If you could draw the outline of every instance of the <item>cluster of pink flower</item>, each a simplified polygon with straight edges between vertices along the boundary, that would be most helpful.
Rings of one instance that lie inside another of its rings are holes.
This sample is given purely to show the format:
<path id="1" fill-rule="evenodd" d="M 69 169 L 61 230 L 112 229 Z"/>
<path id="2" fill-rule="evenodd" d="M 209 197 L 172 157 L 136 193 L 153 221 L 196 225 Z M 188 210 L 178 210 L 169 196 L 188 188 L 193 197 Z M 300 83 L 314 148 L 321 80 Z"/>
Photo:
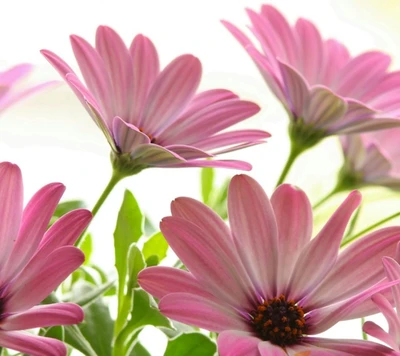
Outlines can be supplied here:
<path id="1" fill-rule="evenodd" d="M 146 268 L 138 276 L 140 287 L 159 300 L 159 310 L 169 318 L 218 333 L 218 351 L 221 356 L 270 355 L 400 355 L 400 227 L 389 227 L 374 231 L 350 244 L 344 251 L 339 251 L 347 224 L 362 200 L 360 193 L 353 190 L 316 237 L 312 238 L 313 218 L 310 202 L 302 190 L 287 184 L 279 184 L 270 200 L 256 180 L 244 175 L 237 175 L 231 181 L 228 192 L 229 227 L 217 214 L 203 204 L 190 198 L 177 198 L 171 205 L 172 216 L 163 219 L 159 229 L 187 269 L 157 266 Z M 201 62 L 193 55 L 181 55 L 160 71 L 158 55 L 153 43 L 142 35 L 136 36 L 128 49 L 116 31 L 102 25 L 97 31 L 95 48 L 79 36 L 71 36 L 71 44 L 84 80 L 84 84 L 66 62 L 50 51 L 42 50 L 43 54 L 72 89 L 111 145 L 112 174 L 111 189 L 120 180 L 150 167 L 219 167 L 251 170 L 251 165 L 241 161 L 211 159 L 216 155 L 262 143 L 271 135 L 261 130 L 223 131 L 259 112 L 259 105 L 243 100 L 229 90 L 217 89 L 196 93 L 201 79 Z M 388 72 L 390 58 L 381 52 L 368 52 L 352 58 L 343 45 L 334 40 L 323 40 L 313 24 L 301 18 L 292 27 L 275 8 L 264 4 L 259 13 L 248 10 L 253 31 L 262 51 L 240 30 L 229 22 L 223 23 L 253 59 L 270 89 L 282 103 L 290 116 L 291 154 L 278 183 L 282 182 L 296 157 L 329 135 L 340 135 L 345 160 L 335 191 L 349 190 L 371 184 L 397 188 L 400 184 L 400 72 Z M 0 346 L 34 355 L 66 355 L 67 349 L 61 341 L 22 332 L 26 329 L 80 323 L 84 317 L 82 309 L 73 303 L 39 304 L 68 276 L 83 263 L 84 255 L 74 244 L 90 222 L 92 214 L 84 209 L 71 211 L 47 229 L 65 187 L 57 183 L 47 185 L 38 192 L 23 209 L 23 191 L 21 173 L 18 167 L 10 163 L 0 163 L 0 239 L 1 243 L 0 300 Z M 372 322 L 364 323 L 364 331 L 386 343 L 389 347 L 366 340 L 339 340 L 312 336 L 327 330 L 339 321 L 368 316 L 381 311 L 390 324 L 388 333 Z M 0 104 L 2 109 L 28 94 L 49 85 L 45 84 L 12 95 L 13 84 L 30 70 L 30 65 L 20 65 L 0 75 L 2 86 Z M 97 212 L 102 202 L 91 211 Z"/>

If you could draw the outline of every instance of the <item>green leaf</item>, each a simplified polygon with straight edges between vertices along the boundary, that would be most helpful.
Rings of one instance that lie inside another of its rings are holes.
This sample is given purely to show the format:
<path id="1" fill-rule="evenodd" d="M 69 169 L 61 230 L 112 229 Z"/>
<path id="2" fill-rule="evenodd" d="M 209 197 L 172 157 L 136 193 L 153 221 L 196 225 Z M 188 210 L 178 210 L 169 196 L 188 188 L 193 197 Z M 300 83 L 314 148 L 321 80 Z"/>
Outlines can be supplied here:
<path id="1" fill-rule="evenodd" d="M 129 354 L 129 356 L 151 356 L 151 355 L 144 347 L 141 343 L 137 342 L 132 350 Z"/>
<path id="2" fill-rule="evenodd" d="M 90 344 L 83 335 L 81 331 L 77 325 L 71 325 L 69 326 L 65 326 L 64 328 L 65 332 L 65 336 L 64 341 L 72 347 L 83 353 L 84 355 L 89 356 L 97 356 L 96 352 L 95 352 Z"/>
<path id="3" fill-rule="evenodd" d="M 112 280 L 98 287 L 93 288 L 87 292 L 82 294 L 78 295 L 78 297 L 70 301 L 77 304 L 81 306 L 81 307 L 85 307 L 95 301 L 99 298 L 115 284 L 115 281 Z"/>
<path id="4" fill-rule="evenodd" d="M 89 264 L 93 249 L 93 244 L 92 235 L 89 233 L 85 235 L 81 241 L 79 247 L 83 252 L 85 256 L 85 259 L 84 264 L 87 265 Z"/>
<path id="5" fill-rule="evenodd" d="M 214 169 L 212 168 L 207 167 L 201 169 L 201 187 L 202 199 L 205 204 L 209 204 L 211 194 L 213 189 L 214 179 Z"/>
<path id="6" fill-rule="evenodd" d="M 174 339 L 170 340 L 167 346 L 164 356 L 177 356 L 175 355 L 184 356 L 213 356 L 216 352 L 216 344 L 203 334 L 197 333 L 191 333 L 187 334 L 182 334 Z"/>
<path id="7" fill-rule="evenodd" d="M 168 244 L 163 235 L 161 232 L 158 232 L 145 242 L 143 248 L 143 255 L 146 261 L 147 262 L 148 262 L 151 256 L 153 258 L 150 262 L 155 261 L 154 257 L 152 256 L 156 256 L 158 261 L 157 264 L 161 261 L 166 257 L 168 248 Z M 149 265 L 155 265 L 152 263 L 147 263 Z"/>
<path id="8" fill-rule="evenodd" d="M 58 205 L 53 215 L 53 216 L 60 217 L 73 210 L 84 208 L 86 207 L 84 202 L 80 200 L 73 200 L 69 201 L 63 202 L 59 204 Z"/>
<path id="9" fill-rule="evenodd" d="M 65 337 L 64 328 L 63 326 L 52 326 L 54 327 L 50 327 L 43 331 L 43 334 L 41 331 L 40 335 L 64 341 Z"/>

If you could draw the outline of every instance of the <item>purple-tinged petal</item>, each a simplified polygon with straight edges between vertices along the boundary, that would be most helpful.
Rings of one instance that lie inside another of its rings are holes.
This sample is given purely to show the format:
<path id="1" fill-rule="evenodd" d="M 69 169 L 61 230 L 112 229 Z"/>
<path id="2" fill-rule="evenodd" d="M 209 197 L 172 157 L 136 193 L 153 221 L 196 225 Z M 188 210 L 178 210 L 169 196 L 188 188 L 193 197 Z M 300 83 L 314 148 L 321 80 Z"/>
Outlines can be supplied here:
<path id="1" fill-rule="evenodd" d="M 5 302 L 5 311 L 11 313 L 26 310 L 38 304 L 42 301 L 62 282 L 84 262 L 85 257 L 80 249 L 70 246 L 66 246 L 57 249 L 53 252 L 45 259 L 33 258 L 22 272 L 13 280 L 8 289 Z"/>
<path id="2" fill-rule="evenodd" d="M 210 298 L 213 298 L 210 294 L 206 292 L 202 286 L 191 273 L 180 269 L 161 266 L 156 266 L 152 267 L 149 267 L 141 271 L 138 275 L 138 283 L 144 290 L 158 299 L 160 299 L 169 294 L 182 292 Z"/>
<path id="3" fill-rule="evenodd" d="M 24 312 L 11 315 L 5 318 L 2 322 L 1 330 L 22 330 L 43 327 L 48 327 L 60 325 L 70 325 L 82 322 L 84 318 L 84 314 L 81 307 L 72 303 L 56 303 L 52 304 L 35 306 Z"/>
<path id="4" fill-rule="evenodd" d="M 161 146 L 154 144 L 142 144 L 135 147 L 131 154 L 132 159 L 137 161 L 139 165 L 152 166 L 168 166 L 179 163 L 185 162 L 185 159 L 177 154 Z"/>
<path id="5" fill-rule="evenodd" d="M 234 169 L 239 170 L 250 171 L 252 168 L 251 164 L 243 161 L 235 160 L 194 160 L 183 163 L 175 164 L 168 165 L 168 167 L 173 167 L 177 168 L 182 167 L 204 167 L 223 168 Z"/>
<path id="6" fill-rule="evenodd" d="M 382 260 L 384 266 L 385 274 L 390 282 L 392 281 L 400 279 L 400 266 L 397 259 L 397 261 L 387 256 L 387 254 Z M 400 318 L 400 285 L 396 285 L 391 288 L 394 299 L 394 304 L 397 310 L 397 314 Z M 397 245 L 396 257 L 398 257 L 399 250 L 400 246 L 400 242 Z M 400 339 L 398 343 L 400 346 Z M 400 332 L 398 335 L 400 336 Z"/>
<path id="7" fill-rule="evenodd" d="M 369 181 L 373 182 L 375 177 L 379 177 L 389 175 L 392 165 L 389 158 L 385 156 L 378 145 L 372 142 L 367 148 L 367 155 L 364 167 L 363 168 L 363 172 L 365 181 Z"/>
<path id="8" fill-rule="evenodd" d="M 67 356 L 67 349 L 65 345 L 60 341 L 53 338 L 38 336 L 27 333 L 16 331 L 0 331 L 0 345 L 3 347 L 8 348 L 24 353 L 28 354 L 32 356 Z"/>
<path id="9" fill-rule="evenodd" d="M 109 119 L 115 115 L 111 114 L 114 112 L 114 103 L 112 99 L 111 90 L 112 86 L 108 75 L 106 69 L 104 62 L 97 51 L 84 39 L 75 35 L 70 36 L 72 48 L 80 69 L 88 88 L 100 105 L 107 118 Z"/>
<path id="10" fill-rule="evenodd" d="M 143 113 L 143 129 L 153 136 L 156 136 L 169 127 L 180 115 L 193 97 L 197 89 L 200 82 L 202 69 L 200 61 L 195 57 L 191 55 L 182 55 L 170 63 L 158 76 L 148 96 Z"/>
<path id="11" fill-rule="evenodd" d="M 203 297 L 186 293 L 174 293 L 168 295 L 161 299 L 159 306 L 160 311 L 166 316 L 174 320 L 199 327 L 210 331 L 219 332 L 226 330 L 233 330 L 250 331 L 250 324 L 233 309 L 207 299 Z"/>
<path id="12" fill-rule="evenodd" d="M 129 49 L 132 60 L 133 70 L 132 88 L 133 92 L 131 111 L 128 121 L 135 126 L 140 127 L 144 124 L 142 116 L 147 97 L 160 71 L 158 54 L 154 45 L 149 38 L 139 34 L 133 40 Z"/>
<path id="13" fill-rule="evenodd" d="M 6 265 L 6 261 L 17 237 L 21 222 L 23 206 L 23 185 L 21 172 L 18 166 L 8 162 L 0 163 L 0 244 L 1 248 L 0 253 L 0 262 L 1 270 L 4 270 Z"/>
<path id="14" fill-rule="evenodd" d="M 275 215 L 279 235 L 278 239 L 279 249 L 279 264 L 278 273 L 279 287 L 276 295 L 285 294 L 293 268 L 298 257 L 311 238 L 313 223 L 311 205 L 305 193 L 296 187 L 286 184 L 279 186 L 272 195 L 271 200 L 272 207 Z"/>
<path id="15" fill-rule="evenodd" d="M 395 350 L 399 351 L 399 347 L 389 334 L 385 331 L 379 326 L 373 322 L 372 321 L 368 321 L 363 324 L 363 331 L 369 335 L 385 343 Z"/>
<path id="16" fill-rule="evenodd" d="M 250 277 L 261 296 L 266 299 L 275 297 L 277 285 L 277 270 L 278 232 L 274 214 L 270 201 L 261 186 L 253 179 L 245 175 L 237 175 L 231 181 L 228 192 L 228 209 L 229 221 L 236 246 L 242 261 Z"/>
<path id="17" fill-rule="evenodd" d="M 1 280 L 3 283 L 8 281 L 12 278 L 22 269 L 35 253 L 48 227 L 51 218 L 65 190 L 65 186 L 60 183 L 53 183 L 47 185 L 38 191 L 31 199 L 23 211 L 22 222 L 19 232 L 12 251 L 8 258 L 6 267 L 1 272 Z"/>
<path id="18" fill-rule="evenodd" d="M 138 128 L 133 125 L 128 123 L 118 116 L 113 119 L 113 134 L 116 146 L 123 153 L 131 153 L 140 145 L 146 144 L 150 144 L 151 140 L 145 133 L 140 132 Z"/>
<path id="19" fill-rule="evenodd" d="M 335 265 L 341 241 L 348 222 L 353 212 L 359 205 L 361 201 L 361 194 L 357 191 L 352 191 L 349 195 L 328 221 L 318 235 L 305 246 L 295 265 L 290 283 L 290 287 L 287 298 L 290 299 L 299 300 L 309 295 L 314 295 L 309 293 L 315 289 L 318 285 Z"/>
<path id="20" fill-rule="evenodd" d="M 112 28 L 105 26 L 99 26 L 96 33 L 96 48 L 102 59 L 112 85 L 114 108 L 114 116 L 119 116 L 127 120 L 129 119 L 133 88 L 132 87 L 133 67 L 130 54 L 126 46 L 121 38 Z"/>
<path id="21" fill-rule="evenodd" d="M 355 295 L 359 293 L 383 279 L 385 275 L 382 266 L 382 256 L 393 255 L 396 246 L 400 239 L 400 227 L 388 227 L 371 233 L 349 245 L 345 250 L 341 252 L 335 264 L 319 286 L 302 301 L 302 305 L 309 310 L 332 304 Z"/>
<path id="22" fill-rule="evenodd" d="M 261 356 L 286 356 L 287 354 L 284 349 L 269 342 L 261 342 L 260 344 L 259 342 L 258 349 L 259 351 Z"/>
<path id="23" fill-rule="evenodd" d="M 24 64 L 20 64 L 13 66 L 14 67 L 8 69 L 3 72 L 0 72 L 0 82 L 2 86 L 10 86 L 14 84 L 16 82 L 25 77 L 30 73 L 31 73 L 33 69 L 33 65 L 28 63 L 22 63 Z"/>
<path id="24" fill-rule="evenodd" d="M 187 160 L 191 160 L 203 158 L 210 158 L 214 156 L 198 148 L 192 146 L 184 145 L 167 145 L 169 146 L 165 146 L 165 148 L 177 154 L 181 157 Z"/>
<path id="25" fill-rule="evenodd" d="M 241 263 L 235 257 L 234 247 L 228 243 L 229 236 L 225 236 L 224 232 L 220 229 L 216 230 L 210 235 L 209 233 L 210 229 L 203 229 L 196 224 L 182 218 L 173 216 L 164 218 L 160 224 L 160 228 L 169 244 L 174 251 L 188 269 L 205 289 L 205 290 L 224 302 L 235 306 L 239 308 L 250 308 L 253 301 L 249 296 L 252 291 L 248 290 L 245 278 L 246 276 L 242 275 L 240 269 L 231 267 Z M 214 216 L 204 211 L 200 211 L 199 214 L 205 221 L 212 220 Z"/>
<path id="26" fill-rule="evenodd" d="M 253 336 L 252 334 L 241 331 L 231 330 L 226 331 L 222 331 L 219 335 L 217 340 L 218 348 L 218 352 L 220 356 L 260 356 L 258 349 L 258 346 L 261 341 L 258 337 Z"/>

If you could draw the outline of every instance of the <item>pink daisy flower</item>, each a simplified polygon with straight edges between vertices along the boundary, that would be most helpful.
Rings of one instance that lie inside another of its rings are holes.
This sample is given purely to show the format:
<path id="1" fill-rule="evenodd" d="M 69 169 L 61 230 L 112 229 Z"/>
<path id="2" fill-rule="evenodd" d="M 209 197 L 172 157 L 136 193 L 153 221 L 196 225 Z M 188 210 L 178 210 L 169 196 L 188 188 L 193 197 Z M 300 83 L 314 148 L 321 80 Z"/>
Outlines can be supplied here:
<path id="1" fill-rule="evenodd" d="M 95 48 L 79 36 L 71 36 L 72 47 L 87 87 L 83 85 L 74 72 L 63 60 L 50 51 L 42 50 L 43 54 L 67 82 L 71 87 L 91 116 L 104 133 L 112 149 L 112 159 L 116 169 L 130 175 L 148 167 L 201 167 L 205 166 L 224 167 L 248 170 L 252 168 L 248 163 L 237 161 L 216 161 L 207 159 L 215 155 L 264 142 L 269 134 L 260 130 L 241 130 L 221 133 L 221 131 L 259 112 L 259 106 L 249 101 L 240 100 L 237 95 L 227 90 L 219 89 L 210 90 L 195 94 L 200 82 L 202 69 L 200 61 L 195 57 L 189 54 L 178 57 L 160 72 L 158 54 L 152 42 L 142 35 L 136 36 L 128 49 L 118 34 L 109 27 L 101 26 L 97 30 Z"/>
<path id="2" fill-rule="evenodd" d="M 27 329 L 80 323 L 84 317 L 82 309 L 76 304 L 62 303 L 39 305 L 58 285 L 84 262 L 84 253 L 72 245 L 91 220 L 91 212 L 82 209 L 73 211 L 63 216 L 47 230 L 48 225 L 55 209 L 65 189 L 61 183 L 50 184 L 37 191 L 23 210 L 23 189 L 21 173 L 19 167 L 7 162 L 0 164 L 0 266 L 0 346 L 35 356 L 63 356 L 67 354 L 66 346 L 59 340 L 34 335 L 23 331 Z"/>
<path id="3" fill-rule="evenodd" d="M 372 297 L 373 301 L 387 320 L 389 327 L 388 333 L 379 326 L 371 321 L 365 322 L 363 328 L 364 332 L 384 342 L 400 353 L 400 287 L 396 285 L 392 287 L 392 294 L 389 299 L 381 294 L 377 294 Z M 386 275 L 388 280 L 392 281 L 400 279 L 400 266 L 396 260 L 388 257 L 384 257 L 383 262 Z M 400 258 L 400 250 L 398 247 L 396 259 Z M 392 307 L 393 301 L 396 308 L 396 312 Z"/>
<path id="4" fill-rule="evenodd" d="M 249 9 L 247 11 L 252 25 L 251 30 L 260 44 L 262 51 L 258 50 L 247 36 L 231 23 L 223 21 L 227 28 L 247 51 L 256 64 L 271 90 L 283 104 L 290 115 L 291 123 L 290 133 L 294 141 L 307 148 L 312 146 L 328 135 L 356 133 L 399 126 L 400 92 L 400 72 L 387 72 L 391 61 L 389 56 L 378 51 L 367 52 L 352 58 L 347 49 L 340 43 L 333 39 L 323 40 L 315 25 L 304 19 L 299 19 L 294 26 L 290 26 L 280 12 L 270 5 L 263 5 L 259 13 Z"/>
<path id="5" fill-rule="evenodd" d="M 310 202 L 304 192 L 290 185 L 282 185 L 277 188 L 270 201 L 258 182 L 244 174 L 232 178 L 228 193 L 229 228 L 220 217 L 202 203 L 189 198 L 178 198 L 171 205 L 172 216 L 163 219 L 160 226 L 165 238 L 189 271 L 159 266 L 145 269 L 138 276 L 141 287 L 160 300 L 159 307 L 163 314 L 175 320 L 219 333 L 218 340 L 219 355 L 223 356 L 306 355 L 356 355 L 363 356 L 392 355 L 391 350 L 384 346 L 361 340 L 338 340 L 315 337 L 340 321 L 357 318 L 379 311 L 369 297 L 395 283 L 385 281 L 381 260 L 383 256 L 392 255 L 400 238 L 400 227 L 390 227 L 373 232 L 358 240 L 339 254 L 339 247 L 347 224 L 352 214 L 361 202 L 361 195 L 354 190 L 337 210 L 316 237 L 311 239 L 313 226 Z"/>
<path id="6" fill-rule="evenodd" d="M 26 79 L 28 75 L 32 72 L 33 68 L 32 64 L 20 64 L 4 71 L 0 72 L 0 112 L 4 111 L 12 105 L 17 102 L 41 90 L 53 85 L 57 82 L 48 82 L 25 88 L 20 88 L 20 82 Z"/>
<path id="7" fill-rule="evenodd" d="M 341 140 L 345 162 L 340 174 L 338 183 L 339 185 L 355 187 L 365 185 L 376 185 L 399 189 L 400 185 L 400 129 L 394 128 L 377 132 L 358 135 L 349 135 L 341 137 Z"/>

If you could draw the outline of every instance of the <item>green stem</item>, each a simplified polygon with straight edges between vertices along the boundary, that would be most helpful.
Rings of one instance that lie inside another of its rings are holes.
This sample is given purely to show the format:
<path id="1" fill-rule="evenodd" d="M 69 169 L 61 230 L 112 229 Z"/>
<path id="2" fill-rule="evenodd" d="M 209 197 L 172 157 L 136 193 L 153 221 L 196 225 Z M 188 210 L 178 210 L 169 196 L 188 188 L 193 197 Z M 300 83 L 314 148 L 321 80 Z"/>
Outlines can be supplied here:
<path id="1" fill-rule="evenodd" d="M 360 205 L 356 211 L 355 215 L 354 216 L 350 223 L 349 228 L 344 238 L 344 241 L 346 241 L 352 234 L 353 233 L 358 220 L 361 212 L 362 205 Z"/>
<path id="2" fill-rule="evenodd" d="M 332 190 L 332 191 L 323 198 L 320 200 L 314 205 L 313 204 L 313 209 L 317 209 L 319 207 L 327 201 L 333 196 L 342 190 L 343 189 L 340 189 L 338 185 Z"/>
<path id="3" fill-rule="evenodd" d="M 361 319 L 361 324 L 362 336 L 363 340 L 368 340 L 368 336 L 363 330 L 363 324 L 365 323 L 365 319 L 363 316 Z"/>
<path id="4" fill-rule="evenodd" d="M 341 247 L 343 247 L 347 245 L 351 242 L 355 240 L 361 236 L 369 232 L 379 226 L 395 218 L 400 216 L 400 212 L 398 212 L 384 219 L 379 221 L 376 223 L 371 225 L 365 229 L 348 239 L 343 242 L 342 241 Z"/>
<path id="5" fill-rule="evenodd" d="M 276 187 L 283 183 L 291 167 L 300 154 L 305 151 L 305 148 L 302 148 L 294 144 L 292 140 L 290 153 L 286 163 L 280 176 L 276 185 Z"/>
<path id="6" fill-rule="evenodd" d="M 97 213 L 111 192 L 118 182 L 124 178 L 126 176 L 115 170 L 114 170 L 110 180 L 107 185 L 103 192 L 96 203 L 92 210 L 92 216 L 94 217 Z M 81 235 L 77 241 L 75 245 L 78 247 L 83 237 L 86 232 L 87 228 L 86 228 Z"/>

